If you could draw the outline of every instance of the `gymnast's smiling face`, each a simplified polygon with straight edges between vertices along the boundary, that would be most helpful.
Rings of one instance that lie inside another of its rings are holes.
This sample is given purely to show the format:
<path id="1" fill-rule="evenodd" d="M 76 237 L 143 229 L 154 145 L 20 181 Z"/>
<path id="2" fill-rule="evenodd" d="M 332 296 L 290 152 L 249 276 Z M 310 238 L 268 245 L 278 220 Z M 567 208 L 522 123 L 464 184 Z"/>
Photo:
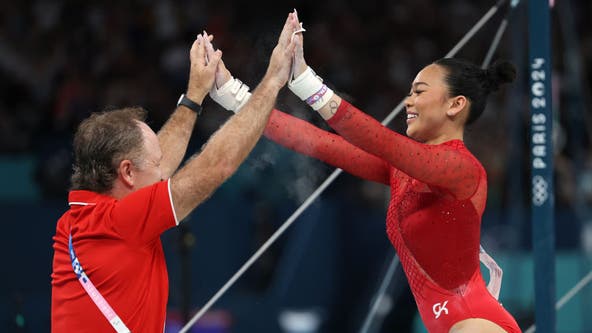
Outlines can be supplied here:
<path id="1" fill-rule="evenodd" d="M 431 64 L 422 69 L 415 78 L 412 84 L 410 93 L 405 100 L 405 104 L 407 116 L 407 135 L 417 141 L 427 143 L 437 144 L 456 137 L 458 126 L 454 126 L 455 123 L 451 117 L 450 107 L 454 98 L 449 97 L 448 87 L 445 80 L 446 75 L 446 71 L 443 67 L 433 64 Z"/>

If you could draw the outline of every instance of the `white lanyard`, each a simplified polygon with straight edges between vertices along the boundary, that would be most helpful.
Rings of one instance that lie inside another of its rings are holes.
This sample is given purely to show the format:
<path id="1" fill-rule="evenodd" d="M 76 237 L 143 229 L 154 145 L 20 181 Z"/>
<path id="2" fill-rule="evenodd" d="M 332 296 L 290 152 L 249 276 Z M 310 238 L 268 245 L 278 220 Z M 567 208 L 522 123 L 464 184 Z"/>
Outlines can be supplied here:
<path id="1" fill-rule="evenodd" d="M 487 288 L 492 295 L 497 299 L 499 299 L 499 294 L 500 294 L 503 272 L 501 268 L 497 264 L 493 258 L 486 252 L 482 246 L 480 246 L 480 251 L 479 255 L 480 257 L 480 261 L 488 268 L 490 277 L 489 282 Z"/>
<path id="2" fill-rule="evenodd" d="M 119 333 L 131 333 L 131 332 L 96 288 L 84 271 L 74 251 L 71 232 L 69 233 L 69 251 L 73 269 L 80 283 L 90 297 L 115 330 Z"/>

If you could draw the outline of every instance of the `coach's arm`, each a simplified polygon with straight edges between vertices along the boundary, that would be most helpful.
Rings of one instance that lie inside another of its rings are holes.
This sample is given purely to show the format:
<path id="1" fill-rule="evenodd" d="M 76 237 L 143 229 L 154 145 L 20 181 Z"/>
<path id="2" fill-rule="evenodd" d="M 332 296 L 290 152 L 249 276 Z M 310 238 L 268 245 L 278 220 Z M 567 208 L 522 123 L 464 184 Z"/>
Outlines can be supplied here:
<path id="1" fill-rule="evenodd" d="M 260 137 L 266 125 L 280 89 L 286 84 L 290 71 L 294 45 L 289 38 L 293 30 L 290 23 L 294 16 L 289 15 L 281 34 L 277 45 L 273 51 L 267 71 L 259 86 L 254 90 L 250 99 L 243 107 L 240 113 L 233 116 L 217 131 L 213 134 L 202 151 L 191 158 L 189 162 L 172 177 L 171 184 L 172 199 L 177 219 L 181 220 L 206 199 L 227 179 L 234 173 L 253 148 Z M 204 43 L 200 43 L 191 55 L 192 71 L 194 62 L 200 66 L 213 66 L 214 72 L 209 68 L 204 73 L 211 83 L 207 90 L 203 91 L 204 97 L 213 83 L 215 69 L 221 56 L 221 52 L 217 50 L 207 65 L 202 61 L 205 57 Z"/>

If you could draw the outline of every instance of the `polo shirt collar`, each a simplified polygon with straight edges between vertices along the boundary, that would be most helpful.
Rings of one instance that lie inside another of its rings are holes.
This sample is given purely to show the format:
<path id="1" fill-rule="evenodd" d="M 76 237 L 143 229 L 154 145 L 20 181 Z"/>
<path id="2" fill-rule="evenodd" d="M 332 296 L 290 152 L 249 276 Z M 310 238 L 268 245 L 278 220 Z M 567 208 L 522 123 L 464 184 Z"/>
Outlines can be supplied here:
<path id="1" fill-rule="evenodd" d="M 84 206 L 95 205 L 100 202 L 103 202 L 111 200 L 115 200 L 116 199 L 108 195 L 100 194 L 95 192 L 83 190 L 75 190 L 69 192 L 68 200 L 69 206 Z"/>

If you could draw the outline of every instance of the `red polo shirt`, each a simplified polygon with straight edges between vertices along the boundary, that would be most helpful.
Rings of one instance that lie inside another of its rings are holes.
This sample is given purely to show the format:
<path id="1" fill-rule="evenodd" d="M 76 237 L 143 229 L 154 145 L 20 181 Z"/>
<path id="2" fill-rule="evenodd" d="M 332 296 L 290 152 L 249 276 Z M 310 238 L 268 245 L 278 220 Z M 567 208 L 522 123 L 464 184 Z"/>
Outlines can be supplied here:
<path id="1" fill-rule="evenodd" d="M 82 287 L 73 270 L 69 254 L 68 239 L 71 231 L 74 249 L 82 267 L 94 285 L 132 332 L 163 332 L 168 294 L 168 278 L 165 259 L 160 239 L 161 233 L 178 224 L 173 208 L 169 181 L 162 181 L 141 189 L 118 201 L 111 197 L 88 191 L 71 191 L 69 195 L 70 208 L 58 221 L 53 245 L 54 251 L 52 282 L 52 307 L 51 322 L 52 332 L 114 332 L 113 328 Z"/>

